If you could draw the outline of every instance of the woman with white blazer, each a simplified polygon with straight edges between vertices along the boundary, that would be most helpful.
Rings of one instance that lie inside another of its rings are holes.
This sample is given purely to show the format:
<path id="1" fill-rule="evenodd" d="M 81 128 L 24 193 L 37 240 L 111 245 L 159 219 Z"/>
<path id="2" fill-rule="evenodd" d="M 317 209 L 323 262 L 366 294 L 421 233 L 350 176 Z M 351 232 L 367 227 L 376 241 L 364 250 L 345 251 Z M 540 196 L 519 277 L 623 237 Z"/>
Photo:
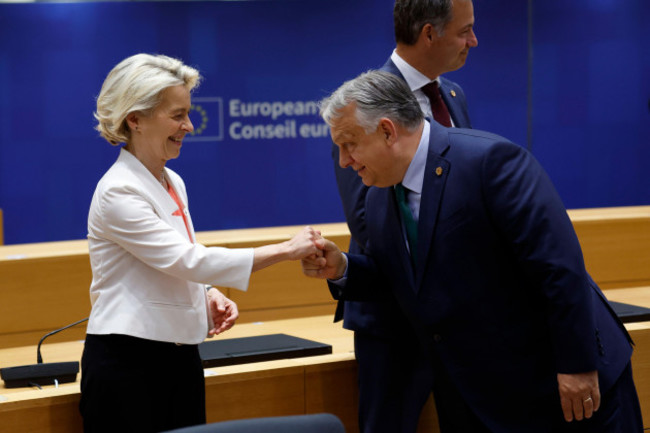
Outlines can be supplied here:
<path id="1" fill-rule="evenodd" d="M 180 176 L 164 166 L 166 162 L 179 156 L 184 136 L 194 130 L 189 117 L 191 92 L 201 79 L 198 71 L 166 56 L 139 54 L 123 60 L 107 76 L 97 100 L 97 130 L 113 145 L 124 143 L 117 160 L 98 183 L 91 204 L 88 221 L 88 240 L 93 277 L 90 292 L 92 306 L 82 360 L 81 399 L 80 406 L 85 432 L 157 432 L 205 422 L 205 394 L 203 370 L 197 347 L 206 337 L 218 334 L 233 326 L 238 316 L 237 306 L 211 285 L 246 290 L 252 272 L 284 260 L 296 260 L 319 253 L 313 242 L 317 234 L 309 226 L 288 242 L 247 249 L 209 248 L 196 243 L 184 184 Z"/>

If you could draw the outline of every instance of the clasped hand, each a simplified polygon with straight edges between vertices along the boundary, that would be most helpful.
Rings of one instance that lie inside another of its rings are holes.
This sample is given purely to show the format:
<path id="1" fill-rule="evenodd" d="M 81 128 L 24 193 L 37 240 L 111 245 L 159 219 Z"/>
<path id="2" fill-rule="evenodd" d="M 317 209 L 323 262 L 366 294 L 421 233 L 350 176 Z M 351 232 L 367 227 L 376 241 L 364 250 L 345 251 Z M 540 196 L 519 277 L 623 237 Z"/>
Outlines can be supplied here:
<path id="1" fill-rule="evenodd" d="M 342 277 L 345 273 L 347 266 L 347 258 L 333 241 L 323 238 L 318 231 L 318 236 L 314 238 L 314 244 L 319 250 L 319 254 L 304 257 L 301 261 L 304 274 L 309 277 L 324 279 L 337 279 Z"/>
<path id="2" fill-rule="evenodd" d="M 325 245 L 328 245 L 319 232 L 311 227 L 305 227 L 297 234 L 287 241 L 255 248 L 252 271 L 256 271 L 284 260 L 303 260 L 316 266 L 323 267 L 328 264 L 324 257 Z M 216 288 L 211 288 L 208 292 L 208 306 L 212 324 L 207 336 L 212 337 L 230 329 L 235 323 L 239 315 L 236 303 L 227 298 Z"/>

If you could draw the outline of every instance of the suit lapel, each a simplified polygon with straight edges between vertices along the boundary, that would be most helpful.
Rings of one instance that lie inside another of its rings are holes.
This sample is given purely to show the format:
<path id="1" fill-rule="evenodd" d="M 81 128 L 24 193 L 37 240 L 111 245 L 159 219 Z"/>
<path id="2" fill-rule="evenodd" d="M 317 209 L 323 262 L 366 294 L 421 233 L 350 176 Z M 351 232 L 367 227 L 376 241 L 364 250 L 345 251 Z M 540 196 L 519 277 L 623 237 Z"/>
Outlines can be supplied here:
<path id="1" fill-rule="evenodd" d="M 449 81 L 441 77 L 440 80 L 441 95 L 447 107 L 455 126 L 458 127 L 469 128 L 470 126 L 469 120 L 462 106 L 461 107 L 462 102 L 459 100 L 460 96 L 455 93 Z"/>
<path id="2" fill-rule="evenodd" d="M 449 145 L 446 128 L 431 121 L 429 148 L 425 170 L 419 216 L 418 229 L 418 261 L 416 265 L 416 291 L 420 288 L 426 269 L 426 265 L 432 244 L 440 206 L 444 190 L 450 169 L 450 163 L 442 157 Z"/>
<path id="3" fill-rule="evenodd" d="M 125 163 L 134 176 L 133 182 L 140 184 L 140 192 L 147 196 L 159 217 L 184 236 L 188 236 L 182 216 L 176 214 L 178 210 L 177 204 L 168 193 L 139 160 L 128 151 L 121 149 L 119 159 Z M 166 170 L 166 176 L 169 182 L 171 178 Z M 179 196 L 182 202 L 186 197 Z"/>

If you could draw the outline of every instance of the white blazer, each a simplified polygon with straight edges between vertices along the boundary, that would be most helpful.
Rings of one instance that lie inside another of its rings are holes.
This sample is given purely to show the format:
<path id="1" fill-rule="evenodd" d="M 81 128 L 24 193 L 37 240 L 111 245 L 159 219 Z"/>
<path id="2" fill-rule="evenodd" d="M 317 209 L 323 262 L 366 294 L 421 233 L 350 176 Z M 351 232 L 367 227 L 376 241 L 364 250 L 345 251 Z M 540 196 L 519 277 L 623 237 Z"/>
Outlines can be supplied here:
<path id="1" fill-rule="evenodd" d="M 211 324 L 206 299 L 205 284 L 247 290 L 253 263 L 253 249 L 229 249 L 217 247 L 208 248 L 195 242 L 194 231 L 187 206 L 187 196 L 183 180 L 170 169 L 165 168 L 165 176 L 183 203 L 192 239 L 188 235 L 182 216 L 172 214 L 179 209 L 167 191 L 139 160 L 123 148 L 117 160 L 98 183 L 91 204 L 88 221 L 88 235 L 90 258 L 93 277 L 90 292 L 92 309 L 87 329 L 88 334 L 122 334 L 159 341 L 187 344 L 198 344 L 204 340 Z"/>

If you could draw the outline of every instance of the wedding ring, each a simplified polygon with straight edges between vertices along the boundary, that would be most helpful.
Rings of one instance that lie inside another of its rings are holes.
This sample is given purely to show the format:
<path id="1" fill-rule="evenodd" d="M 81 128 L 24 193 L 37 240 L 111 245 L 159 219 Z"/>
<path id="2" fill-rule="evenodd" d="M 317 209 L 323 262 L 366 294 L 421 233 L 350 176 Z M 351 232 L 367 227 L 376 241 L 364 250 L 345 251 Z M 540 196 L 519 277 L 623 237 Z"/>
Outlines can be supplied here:
<path id="1" fill-rule="evenodd" d="M 582 401 L 584 402 L 582 403 L 588 403 L 586 402 L 592 401 L 592 397 L 590 396 Z"/>

